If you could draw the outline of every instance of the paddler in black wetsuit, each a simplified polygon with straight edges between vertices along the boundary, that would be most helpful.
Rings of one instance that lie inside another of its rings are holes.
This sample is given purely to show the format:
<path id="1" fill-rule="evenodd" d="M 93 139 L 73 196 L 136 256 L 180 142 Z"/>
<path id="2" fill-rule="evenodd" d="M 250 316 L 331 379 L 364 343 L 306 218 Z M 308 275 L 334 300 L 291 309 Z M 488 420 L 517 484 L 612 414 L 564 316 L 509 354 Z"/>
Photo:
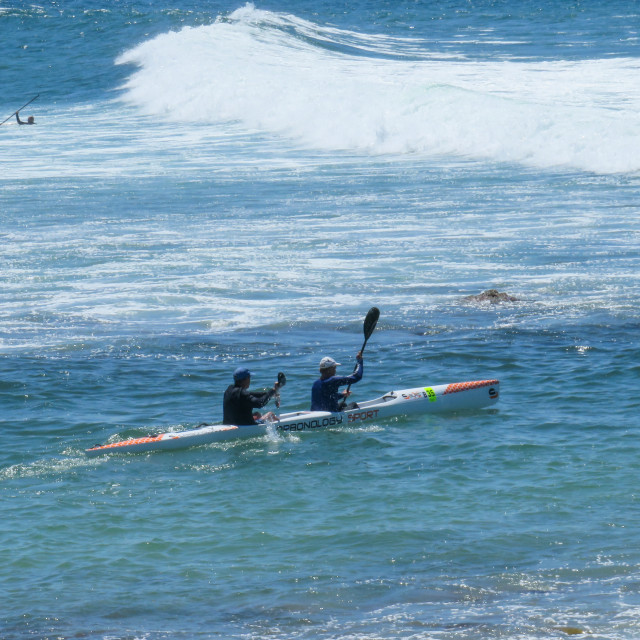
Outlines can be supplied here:
<path id="1" fill-rule="evenodd" d="M 21 120 L 19 117 L 19 111 L 14 115 L 16 115 L 16 119 L 18 124 L 21 125 L 32 125 L 36 124 L 34 118 L 34 116 L 29 116 L 26 122 Z"/>
<path id="2" fill-rule="evenodd" d="M 277 381 L 272 389 L 264 392 L 253 393 L 249 391 L 251 372 L 243 367 L 239 367 L 233 372 L 234 384 L 229 386 L 224 393 L 223 404 L 223 424 L 240 426 L 259 424 L 254 417 L 253 409 L 263 407 L 277 392 L 280 386 Z M 261 421 L 278 419 L 270 412 L 262 416 L 257 415 Z"/>

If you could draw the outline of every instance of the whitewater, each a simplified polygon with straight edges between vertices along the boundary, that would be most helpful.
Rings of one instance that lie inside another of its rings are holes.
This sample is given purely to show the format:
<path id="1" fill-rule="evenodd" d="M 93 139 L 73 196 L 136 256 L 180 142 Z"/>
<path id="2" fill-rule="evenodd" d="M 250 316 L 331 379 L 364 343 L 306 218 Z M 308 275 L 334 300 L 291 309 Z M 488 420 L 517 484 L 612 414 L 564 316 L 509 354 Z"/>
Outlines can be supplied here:
<path id="1" fill-rule="evenodd" d="M 323 28 L 290 15 L 276 15 L 247 6 L 210 25 L 163 34 L 121 55 L 116 62 L 139 67 L 126 83 L 124 99 L 145 114 L 173 121 L 216 124 L 233 123 L 248 129 L 284 137 L 312 149 L 377 154 L 439 154 L 502 162 L 517 162 L 542 168 L 569 167 L 600 173 L 640 171 L 640 92 L 638 60 L 633 58 L 569 61 L 468 60 L 465 56 L 440 56 L 418 41 Z"/>

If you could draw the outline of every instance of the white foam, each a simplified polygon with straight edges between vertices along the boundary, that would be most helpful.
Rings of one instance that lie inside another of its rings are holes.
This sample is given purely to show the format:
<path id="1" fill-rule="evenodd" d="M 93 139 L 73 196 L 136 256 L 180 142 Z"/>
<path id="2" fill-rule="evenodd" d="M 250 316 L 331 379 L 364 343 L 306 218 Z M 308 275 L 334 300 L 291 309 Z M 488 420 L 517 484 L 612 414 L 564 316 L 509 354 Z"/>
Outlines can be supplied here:
<path id="1" fill-rule="evenodd" d="M 214 24 L 162 34 L 123 54 L 116 62 L 137 65 L 125 86 L 124 99 L 143 113 L 168 120 L 208 123 L 238 122 L 247 129 L 287 137 L 311 148 L 389 154 L 445 154 L 546 167 L 566 166 L 603 173 L 640 171 L 640 61 L 633 59 L 537 62 L 453 60 L 437 59 L 419 41 L 361 34 L 318 26 L 289 15 L 260 11 L 248 5 Z"/>

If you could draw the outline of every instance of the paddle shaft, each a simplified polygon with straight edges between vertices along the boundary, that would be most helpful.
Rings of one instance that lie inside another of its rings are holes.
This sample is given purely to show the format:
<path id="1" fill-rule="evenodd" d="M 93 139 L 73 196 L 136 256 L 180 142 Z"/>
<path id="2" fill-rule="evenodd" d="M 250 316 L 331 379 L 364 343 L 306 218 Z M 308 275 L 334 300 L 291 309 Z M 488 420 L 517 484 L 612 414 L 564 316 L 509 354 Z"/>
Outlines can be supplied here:
<path id="1" fill-rule="evenodd" d="M 23 109 L 30 104 L 39 97 L 38 93 L 35 97 L 30 100 L 17 110 L 14 112 L 7 118 L 2 122 L 1 121 L 0 126 L 5 123 L 9 120 L 14 116 L 19 113 L 19 111 Z"/>
<path id="2" fill-rule="evenodd" d="M 347 387 L 345 397 L 342 403 L 341 407 L 343 407 L 346 402 L 346 400 L 348 393 L 350 389 L 351 383 L 349 383 Z M 363 345 L 360 351 L 360 355 L 362 356 L 368 340 L 368 336 L 364 341 Z M 353 373 L 355 374 L 358 369 L 358 363 L 356 363 Z"/>
<path id="3" fill-rule="evenodd" d="M 372 307 L 367 314 L 364 323 L 363 329 L 365 338 L 359 355 L 362 356 L 367 343 L 374 330 L 378 320 L 380 312 L 376 307 Z M 344 408 L 350 389 L 351 383 L 349 383 L 347 387 L 345 395 L 339 408 Z M 354 369 L 354 375 L 358 368 L 358 362 Z"/>

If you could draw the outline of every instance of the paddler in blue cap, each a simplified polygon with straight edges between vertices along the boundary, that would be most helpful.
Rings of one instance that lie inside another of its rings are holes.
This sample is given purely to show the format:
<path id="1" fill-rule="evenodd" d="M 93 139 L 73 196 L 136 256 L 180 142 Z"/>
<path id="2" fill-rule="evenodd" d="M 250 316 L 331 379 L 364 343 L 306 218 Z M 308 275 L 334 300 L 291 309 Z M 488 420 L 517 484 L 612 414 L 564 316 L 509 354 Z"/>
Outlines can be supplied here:
<path id="1" fill-rule="evenodd" d="M 339 387 L 354 384 L 361 380 L 363 373 L 363 364 L 362 351 L 359 351 L 356 356 L 357 366 L 353 374 L 349 376 L 340 376 L 336 375 L 336 368 L 341 365 L 330 357 L 324 357 L 320 362 L 320 378 L 315 381 L 312 387 L 312 392 L 311 411 L 326 411 L 337 412 L 342 410 L 341 405 L 351 393 L 348 389 L 340 393 Z"/>
<path id="2" fill-rule="evenodd" d="M 234 384 L 229 386 L 224 393 L 223 404 L 223 423 L 238 426 L 259 424 L 255 420 L 253 409 L 263 407 L 277 392 L 280 386 L 277 381 L 270 390 L 252 393 L 249 389 L 252 374 L 246 367 L 238 367 L 233 373 Z M 261 417 L 258 413 L 261 422 L 278 419 L 270 412 Z"/>

